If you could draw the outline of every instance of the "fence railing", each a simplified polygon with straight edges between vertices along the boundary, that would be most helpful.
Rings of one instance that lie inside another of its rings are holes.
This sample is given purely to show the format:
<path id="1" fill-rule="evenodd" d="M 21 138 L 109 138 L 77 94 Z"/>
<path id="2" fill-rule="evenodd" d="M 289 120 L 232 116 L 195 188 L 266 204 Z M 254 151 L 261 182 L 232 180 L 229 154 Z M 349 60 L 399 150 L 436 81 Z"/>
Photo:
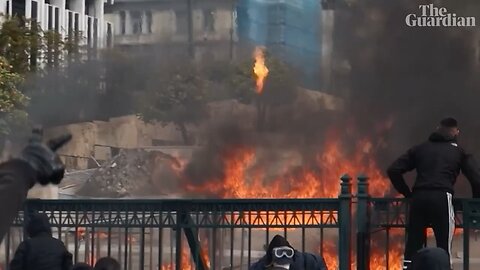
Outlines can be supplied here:
<path id="1" fill-rule="evenodd" d="M 369 270 L 385 269 L 392 270 L 401 269 L 408 203 L 405 199 L 389 198 L 373 198 L 368 195 L 368 182 L 365 176 L 358 176 L 356 196 L 352 196 L 352 185 L 350 177 L 341 177 L 340 197 L 331 199 L 246 199 L 188 200 L 28 200 L 0 247 L 0 265 L 5 266 L 12 259 L 15 249 L 24 238 L 24 226 L 28 221 L 29 213 L 33 211 L 46 213 L 50 219 L 54 236 L 62 240 L 74 256 L 74 261 L 93 263 L 100 257 L 111 256 L 119 260 L 124 270 L 149 269 L 171 270 L 176 269 L 246 269 L 255 261 L 265 255 L 266 246 L 275 234 L 284 235 L 296 249 L 323 255 L 330 270 L 345 270 L 350 269 Z M 456 199 L 455 204 L 458 238 L 463 241 L 463 268 L 454 268 L 469 270 L 471 232 L 480 228 L 480 200 Z"/>
<path id="2" fill-rule="evenodd" d="M 368 195 L 368 178 L 364 176 L 358 176 L 358 190 L 356 204 L 357 211 L 356 216 L 357 232 L 356 230 L 357 256 L 356 264 L 358 269 L 364 270 L 387 269 L 401 269 L 402 257 L 406 238 L 405 233 L 406 224 L 408 223 L 408 200 L 401 198 L 373 198 Z M 456 258 L 456 254 L 451 254 L 454 259 L 454 269 L 460 269 L 467 270 L 471 269 L 470 253 L 471 231 L 480 229 L 480 200 L 468 199 L 456 199 L 453 201 L 455 212 L 455 219 L 456 227 L 454 240 L 463 244 L 455 247 L 463 250 L 462 258 Z M 432 230 L 426 232 L 425 241 L 430 246 L 435 244 Z M 477 269 L 478 265 L 472 268 Z"/>
<path id="3" fill-rule="evenodd" d="M 74 261 L 93 263 L 98 257 L 111 256 L 119 260 L 125 270 L 146 269 L 245 269 L 265 254 L 265 247 L 275 234 L 285 235 L 297 249 L 314 253 L 323 253 L 333 261 L 329 262 L 342 270 L 349 269 L 351 244 L 349 235 L 351 230 L 351 179 L 347 176 L 342 178 L 341 193 L 338 199 L 271 199 L 223 200 L 29 200 L 15 221 L 8 235 L 4 240 L 3 253 L 1 262 L 6 263 L 11 260 L 16 247 L 23 238 L 23 224 L 28 223 L 29 212 L 35 211 L 45 213 L 49 216 L 54 236 L 62 240 L 74 256 Z"/>

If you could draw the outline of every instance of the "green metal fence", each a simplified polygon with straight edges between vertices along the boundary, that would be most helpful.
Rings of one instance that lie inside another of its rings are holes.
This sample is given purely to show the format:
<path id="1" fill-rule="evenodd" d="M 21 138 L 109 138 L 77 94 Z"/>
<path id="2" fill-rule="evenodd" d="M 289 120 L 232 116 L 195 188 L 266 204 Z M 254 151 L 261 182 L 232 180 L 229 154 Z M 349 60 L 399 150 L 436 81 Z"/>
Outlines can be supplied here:
<path id="1" fill-rule="evenodd" d="M 341 179 L 341 193 L 337 199 L 259 199 L 237 200 L 50 200 L 29 200 L 15 222 L 4 242 L 2 261 L 5 265 L 11 258 L 16 247 L 23 238 L 22 226 L 28 219 L 28 212 L 35 211 L 46 213 L 50 218 L 55 237 L 61 239 L 73 254 L 75 262 L 93 262 L 101 256 L 111 256 L 119 260 L 125 270 L 143 269 L 248 269 L 249 265 L 265 254 L 264 247 L 276 233 L 285 235 L 297 249 L 317 253 L 327 253 L 325 243 L 330 240 L 334 249 L 336 263 L 341 270 L 350 269 L 351 253 L 351 209 L 352 205 L 351 186 L 351 179 L 347 175 Z"/>
<path id="2" fill-rule="evenodd" d="M 358 192 L 356 196 L 356 223 L 357 229 L 356 233 L 357 253 L 356 265 L 358 270 L 370 270 L 372 265 L 378 266 L 379 262 L 373 263 L 372 260 L 377 259 L 379 253 L 385 257 L 382 260 L 384 269 L 401 269 L 402 257 L 405 240 L 405 230 L 408 219 L 408 200 L 403 198 L 373 198 L 368 195 L 368 178 L 365 176 L 358 176 Z M 468 199 L 454 199 L 454 204 L 457 235 L 463 242 L 463 256 L 461 265 L 454 268 L 466 270 L 477 268 L 471 267 L 470 254 L 471 231 L 480 229 L 480 200 Z M 374 248 L 377 256 L 374 256 Z M 398 253 L 400 247 L 400 255 Z"/>
<path id="3" fill-rule="evenodd" d="M 28 200 L 0 247 L 0 262 L 5 269 L 19 243 L 24 239 L 23 227 L 30 211 L 44 212 L 49 216 L 55 236 L 63 241 L 74 256 L 74 261 L 94 263 L 99 257 L 110 256 L 119 260 L 125 270 L 148 269 L 172 270 L 177 269 L 245 269 L 265 254 L 265 248 L 276 233 L 283 235 L 299 250 L 320 254 L 326 258 L 330 270 L 357 269 L 361 270 L 400 269 L 408 204 L 408 200 L 396 198 L 373 198 L 368 195 L 368 178 L 362 175 L 357 178 L 357 192 L 353 196 L 351 178 L 346 175 L 340 180 L 341 190 L 337 199 L 276 199 L 172 200 Z M 458 237 L 463 239 L 463 270 L 475 269 L 469 264 L 471 231 L 480 229 L 480 200 L 458 199 L 454 200 L 457 228 L 464 231 Z"/>

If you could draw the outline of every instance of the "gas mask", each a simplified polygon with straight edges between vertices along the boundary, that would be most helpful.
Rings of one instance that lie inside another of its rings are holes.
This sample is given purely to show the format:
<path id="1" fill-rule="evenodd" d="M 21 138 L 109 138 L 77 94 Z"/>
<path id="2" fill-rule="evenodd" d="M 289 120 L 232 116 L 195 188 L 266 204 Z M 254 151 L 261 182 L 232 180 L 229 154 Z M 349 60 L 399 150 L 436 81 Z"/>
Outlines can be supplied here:
<path id="1" fill-rule="evenodd" d="M 273 248 L 272 253 L 272 260 L 271 267 L 268 269 L 275 270 L 290 270 L 292 269 L 294 253 L 295 253 L 294 249 L 288 246 L 283 246 L 279 247 Z"/>

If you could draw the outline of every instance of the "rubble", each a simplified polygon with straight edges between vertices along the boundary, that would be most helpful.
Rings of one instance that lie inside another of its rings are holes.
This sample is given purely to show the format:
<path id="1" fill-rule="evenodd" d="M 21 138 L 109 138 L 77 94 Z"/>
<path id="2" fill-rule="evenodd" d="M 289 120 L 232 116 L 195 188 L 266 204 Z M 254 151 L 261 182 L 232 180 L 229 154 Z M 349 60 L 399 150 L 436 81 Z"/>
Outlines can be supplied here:
<path id="1" fill-rule="evenodd" d="M 178 179 L 175 168 L 179 163 L 174 157 L 158 151 L 149 151 L 141 149 L 123 149 L 117 155 L 97 169 L 84 184 L 77 194 L 81 196 L 111 198 L 134 197 L 143 197 L 160 196 L 168 194 L 170 190 L 175 188 L 176 179 Z"/>

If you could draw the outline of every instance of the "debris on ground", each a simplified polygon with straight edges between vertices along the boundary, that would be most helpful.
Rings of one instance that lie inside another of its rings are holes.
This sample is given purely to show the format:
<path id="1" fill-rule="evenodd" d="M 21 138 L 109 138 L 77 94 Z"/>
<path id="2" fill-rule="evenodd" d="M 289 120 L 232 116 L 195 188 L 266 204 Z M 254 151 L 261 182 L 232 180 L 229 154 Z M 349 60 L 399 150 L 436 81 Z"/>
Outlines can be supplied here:
<path id="1" fill-rule="evenodd" d="M 177 172 L 178 160 L 171 156 L 158 151 L 149 151 L 141 149 L 122 149 L 117 156 L 106 162 L 94 172 L 77 194 L 81 196 L 111 198 L 159 196 L 169 193 L 171 189 L 174 189 L 178 178 Z"/>

